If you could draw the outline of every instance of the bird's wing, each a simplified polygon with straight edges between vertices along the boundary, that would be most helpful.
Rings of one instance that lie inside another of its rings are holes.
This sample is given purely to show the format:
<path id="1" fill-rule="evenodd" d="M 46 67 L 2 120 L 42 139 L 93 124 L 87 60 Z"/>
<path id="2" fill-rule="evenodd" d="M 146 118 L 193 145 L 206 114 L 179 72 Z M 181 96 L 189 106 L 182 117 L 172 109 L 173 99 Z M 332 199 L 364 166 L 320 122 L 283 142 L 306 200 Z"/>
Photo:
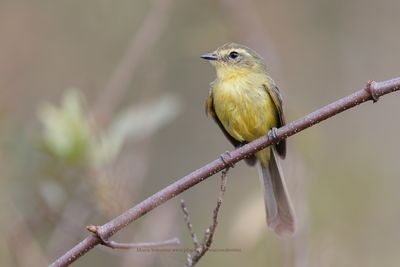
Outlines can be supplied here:
<path id="1" fill-rule="evenodd" d="M 214 106 L 213 102 L 212 89 L 210 89 L 209 94 L 206 101 L 206 114 L 207 116 L 211 116 L 221 129 L 224 134 L 232 144 L 236 147 L 240 146 L 242 143 L 239 141 L 233 138 L 225 129 L 215 112 Z"/>
<path id="2" fill-rule="evenodd" d="M 264 85 L 265 90 L 266 90 L 273 101 L 274 104 L 278 115 L 279 117 L 279 121 L 278 128 L 284 126 L 285 124 L 285 120 L 283 110 L 283 101 L 281 95 L 277 86 L 272 83 L 271 82 L 271 86 Z M 285 158 L 286 154 L 286 140 L 281 140 L 276 146 L 276 147 L 278 154 L 281 158 Z"/>
<path id="3" fill-rule="evenodd" d="M 205 111 L 207 116 L 212 116 L 212 117 L 216 116 L 213 105 L 213 102 L 212 89 L 210 89 L 209 92 L 208 96 L 206 100 L 205 107 Z"/>
<path id="4" fill-rule="evenodd" d="M 246 143 L 245 142 L 241 142 L 232 137 L 226 130 L 221 122 L 218 117 L 215 111 L 214 106 L 212 93 L 212 89 L 210 89 L 209 94 L 207 98 L 205 108 L 206 114 L 207 116 L 211 116 L 218 125 L 228 140 L 232 143 L 234 147 L 239 147 Z M 251 157 L 245 159 L 246 163 L 252 166 L 256 164 L 256 158 L 253 154 Z"/>

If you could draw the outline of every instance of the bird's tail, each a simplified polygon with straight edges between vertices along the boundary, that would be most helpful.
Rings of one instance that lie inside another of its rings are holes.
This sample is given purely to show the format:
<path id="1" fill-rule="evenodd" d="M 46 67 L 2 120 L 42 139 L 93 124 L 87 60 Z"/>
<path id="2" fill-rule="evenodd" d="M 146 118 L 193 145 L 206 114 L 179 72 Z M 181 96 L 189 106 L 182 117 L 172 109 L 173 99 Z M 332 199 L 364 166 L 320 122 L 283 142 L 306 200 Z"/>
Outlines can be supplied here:
<path id="1" fill-rule="evenodd" d="M 257 158 L 260 162 L 262 182 L 263 183 L 264 195 L 267 219 L 267 225 L 279 235 L 295 233 L 295 219 L 291 202 L 289 197 L 284 179 L 279 164 L 276 153 L 275 148 L 271 148 L 258 152 Z"/>

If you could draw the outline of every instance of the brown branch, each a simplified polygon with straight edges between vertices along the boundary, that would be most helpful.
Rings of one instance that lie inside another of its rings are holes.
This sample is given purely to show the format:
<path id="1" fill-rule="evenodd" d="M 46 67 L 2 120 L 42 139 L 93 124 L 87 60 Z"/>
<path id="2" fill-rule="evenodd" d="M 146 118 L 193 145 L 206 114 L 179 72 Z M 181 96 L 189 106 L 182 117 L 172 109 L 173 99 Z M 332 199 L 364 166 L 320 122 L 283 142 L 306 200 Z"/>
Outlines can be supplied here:
<path id="1" fill-rule="evenodd" d="M 184 215 L 184 220 L 188 229 L 189 233 L 194 244 L 195 249 L 197 250 L 200 246 L 197 236 L 193 230 L 193 226 L 190 219 L 189 212 L 185 203 L 184 199 L 181 199 L 181 208 Z"/>
<path id="2" fill-rule="evenodd" d="M 143 249 L 150 248 L 160 248 L 167 247 L 176 246 L 180 245 L 180 242 L 178 238 L 175 237 L 170 239 L 162 241 L 151 242 L 135 243 L 122 243 L 114 241 L 105 241 L 104 245 L 113 249 L 126 249 L 139 248 Z"/>
<path id="3" fill-rule="evenodd" d="M 90 232 L 96 234 L 101 241 L 101 244 L 107 247 L 114 249 L 119 249 L 146 248 L 159 248 L 163 247 L 176 246 L 180 244 L 180 242 L 178 238 L 172 238 L 167 240 L 155 242 L 132 243 L 123 243 L 114 241 L 104 240 L 104 239 L 98 231 L 98 226 L 93 225 L 89 225 L 85 228 Z"/>
<path id="4" fill-rule="evenodd" d="M 376 83 L 371 81 L 360 90 L 353 93 L 321 108 L 276 130 L 276 139 L 272 140 L 266 135 L 252 142 L 230 152 L 230 158 L 224 162 L 219 158 L 189 174 L 163 189 L 148 198 L 107 223 L 99 227 L 99 230 L 105 238 L 109 238 L 117 232 L 132 222 L 158 206 L 216 173 L 228 167 L 229 164 L 233 164 L 262 149 L 312 126 L 337 114 L 367 101 L 372 100 L 389 93 L 400 90 L 400 77 L 394 79 Z M 102 242 L 95 234 L 87 237 L 49 266 L 53 267 L 58 266 L 67 266 L 85 254 L 94 247 Z"/>
<path id="5" fill-rule="evenodd" d="M 195 250 L 191 255 L 190 252 L 187 256 L 187 262 L 186 266 L 191 267 L 195 266 L 198 262 L 205 254 L 209 249 L 212 243 L 216 228 L 218 224 L 218 216 L 220 208 L 222 204 L 224 194 L 226 190 L 227 177 L 227 173 L 229 169 L 229 167 L 222 171 L 221 178 L 221 184 L 216 206 L 213 212 L 213 220 L 211 225 L 207 228 L 203 237 L 203 241 L 200 245 L 195 234 L 193 231 L 192 226 L 187 208 L 182 198 L 181 202 L 181 206 L 184 214 L 185 221 L 187 225 L 189 231 L 194 243 Z"/>

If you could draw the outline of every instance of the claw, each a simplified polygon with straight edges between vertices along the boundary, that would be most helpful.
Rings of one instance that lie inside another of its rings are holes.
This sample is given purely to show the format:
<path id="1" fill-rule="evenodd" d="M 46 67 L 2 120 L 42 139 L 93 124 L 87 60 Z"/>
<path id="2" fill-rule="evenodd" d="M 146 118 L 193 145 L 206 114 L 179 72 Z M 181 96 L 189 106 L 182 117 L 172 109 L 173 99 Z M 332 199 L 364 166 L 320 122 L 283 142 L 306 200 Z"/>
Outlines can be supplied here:
<path id="1" fill-rule="evenodd" d="M 220 155 L 220 159 L 221 159 L 225 166 L 232 168 L 234 168 L 235 164 L 229 161 L 233 160 L 232 159 L 232 158 L 229 151 L 228 151 L 224 152 L 224 153 Z"/>
<path id="2" fill-rule="evenodd" d="M 274 127 L 270 129 L 267 135 L 268 135 L 268 136 L 272 141 L 276 141 L 278 138 L 277 133 L 277 129 L 278 128 Z"/>

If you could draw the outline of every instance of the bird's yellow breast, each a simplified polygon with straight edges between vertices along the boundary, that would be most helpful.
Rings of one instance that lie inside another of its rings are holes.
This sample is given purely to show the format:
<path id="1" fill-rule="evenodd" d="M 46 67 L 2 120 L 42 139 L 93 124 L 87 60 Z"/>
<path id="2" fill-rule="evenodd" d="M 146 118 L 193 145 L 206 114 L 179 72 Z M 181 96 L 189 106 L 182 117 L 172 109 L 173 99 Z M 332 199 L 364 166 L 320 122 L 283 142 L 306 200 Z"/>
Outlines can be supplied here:
<path id="1" fill-rule="evenodd" d="M 239 73 L 235 70 L 235 75 L 221 75 L 214 83 L 212 88 L 213 104 L 217 116 L 228 133 L 238 141 L 251 141 L 267 134 L 268 130 L 277 126 L 277 112 L 272 100 L 264 86 L 270 86 L 265 74 L 256 74 L 247 72 Z"/>

